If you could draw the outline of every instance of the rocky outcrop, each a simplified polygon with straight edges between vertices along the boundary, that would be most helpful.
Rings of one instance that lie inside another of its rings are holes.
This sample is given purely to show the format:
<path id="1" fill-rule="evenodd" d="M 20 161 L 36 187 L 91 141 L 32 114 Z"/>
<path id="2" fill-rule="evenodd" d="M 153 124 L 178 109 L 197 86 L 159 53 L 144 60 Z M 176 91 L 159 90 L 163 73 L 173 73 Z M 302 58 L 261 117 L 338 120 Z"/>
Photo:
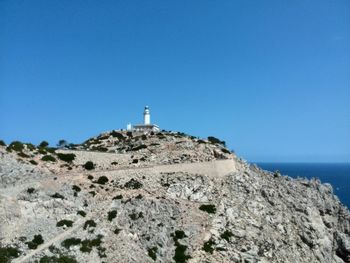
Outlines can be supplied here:
<path id="1" fill-rule="evenodd" d="M 47 163 L 37 158 L 38 165 L 30 165 L 26 159 L 21 158 L 14 152 L 8 152 L 1 148 L 0 168 L 0 258 L 5 262 L 57 262 L 61 261 L 70 262 L 337 262 L 350 262 L 350 215 L 348 209 L 340 203 L 329 184 L 323 184 L 318 180 L 294 179 L 265 171 L 241 160 L 234 155 L 223 151 L 224 147 L 190 137 L 172 139 L 173 135 L 162 135 L 166 138 L 145 137 L 141 144 L 147 146 L 134 151 L 134 144 L 121 153 L 88 151 L 85 145 L 75 146 L 76 158 L 69 165 L 73 169 L 67 170 L 62 161 Z M 86 171 L 81 165 L 89 159 L 96 164 L 95 169 Z M 181 151 L 189 156 L 196 156 L 196 159 L 173 160 Z M 159 150 L 151 151 L 147 147 L 159 142 Z M 199 169 L 197 165 L 201 163 L 213 169 Z M 232 169 L 221 169 L 221 165 L 232 165 Z M 143 157 L 144 161 L 133 163 L 133 159 Z M 215 151 L 223 153 L 220 159 Z M 114 134 L 118 140 L 126 140 Z M 175 143 L 179 139 L 187 143 Z M 173 148 L 183 144 L 185 148 Z M 166 156 L 172 162 L 164 161 Z M 223 157 L 230 162 L 222 162 Z M 111 139 L 110 135 L 102 140 Z"/>

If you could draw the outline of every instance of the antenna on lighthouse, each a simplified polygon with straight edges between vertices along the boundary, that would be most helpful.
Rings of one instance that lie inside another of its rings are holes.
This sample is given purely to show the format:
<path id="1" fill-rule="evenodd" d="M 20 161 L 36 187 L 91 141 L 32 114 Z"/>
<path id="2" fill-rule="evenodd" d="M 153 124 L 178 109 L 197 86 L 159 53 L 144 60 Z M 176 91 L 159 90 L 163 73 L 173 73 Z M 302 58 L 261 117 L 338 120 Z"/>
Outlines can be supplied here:
<path id="1" fill-rule="evenodd" d="M 150 123 L 150 111 L 148 106 L 145 106 L 144 113 L 144 125 L 150 125 L 151 121 Z"/>

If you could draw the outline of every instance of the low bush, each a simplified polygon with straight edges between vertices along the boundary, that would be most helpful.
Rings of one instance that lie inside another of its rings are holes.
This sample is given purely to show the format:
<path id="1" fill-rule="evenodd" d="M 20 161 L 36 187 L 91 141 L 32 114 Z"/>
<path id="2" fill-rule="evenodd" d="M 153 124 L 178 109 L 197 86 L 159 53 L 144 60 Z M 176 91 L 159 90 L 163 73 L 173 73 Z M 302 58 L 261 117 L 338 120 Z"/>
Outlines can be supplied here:
<path id="1" fill-rule="evenodd" d="M 81 240 L 80 238 L 69 238 L 65 240 L 60 244 L 67 249 L 70 249 L 71 245 L 72 246 L 80 245 L 82 241 Z"/>
<path id="2" fill-rule="evenodd" d="M 74 185 L 72 186 L 72 190 L 74 190 L 76 192 L 80 192 L 81 190 L 82 189 L 78 186 Z"/>
<path id="3" fill-rule="evenodd" d="M 111 199 L 114 200 L 122 199 L 124 197 L 121 195 L 116 195 L 116 196 Z"/>
<path id="4" fill-rule="evenodd" d="M 230 237 L 234 236 L 232 235 L 234 234 L 230 231 L 226 230 L 227 231 L 223 231 L 225 232 L 223 233 L 219 236 L 229 242 L 230 241 Z"/>
<path id="5" fill-rule="evenodd" d="M 54 193 L 56 194 L 51 195 L 51 197 L 58 199 L 64 199 L 64 196 L 58 193 Z"/>
<path id="6" fill-rule="evenodd" d="M 100 176 L 96 182 L 97 183 L 103 185 L 107 183 L 109 181 L 107 177 L 105 176 L 101 176 L 101 178 Z"/>
<path id="7" fill-rule="evenodd" d="M 94 163 L 90 161 L 88 161 L 82 166 L 87 170 L 93 170 L 95 167 Z"/>
<path id="8" fill-rule="evenodd" d="M 38 146 L 38 147 L 43 148 L 47 147 L 49 144 L 47 141 L 42 141 Z"/>
<path id="9" fill-rule="evenodd" d="M 148 255 L 155 261 L 157 257 L 157 254 L 156 254 L 158 250 L 158 248 L 156 247 L 151 247 L 153 248 L 149 248 L 148 251 Z"/>
<path id="10" fill-rule="evenodd" d="M 40 263 L 78 263 L 78 262 L 74 257 L 66 255 L 61 255 L 61 253 L 58 257 L 54 255 L 55 256 L 48 256 L 46 255 L 41 258 L 39 262 Z"/>
<path id="11" fill-rule="evenodd" d="M 33 188 L 28 188 L 27 191 L 27 193 L 31 194 L 36 190 Z"/>
<path id="12" fill-rule="evenodd" d="M 30 160 L 29 162 L 34 165 L 35 165 L 39 164 L 34 160 Z"/>
<path id="13" fill-rule="evenodd" d="M 120 140 L 124 140 L 125 139 L 124 135 L 120 133 L 113 130 L 110 134 L 111 135 L 114 137 L 119 139 Z"/>
<path id="14" fill-rule="evenodd" d="M 43 161 L 49 161 L 54 162 L 57 160 L 51 155 L 45 155 L 40 159 Z"/>
<path id="15" fill-rule="evenodd" d="M 72 153 L 66 153 L 68 154 L 61 153 L 57 153 L 58 158 L 63 161 L 70 163 L 75 159 L 76 155 Z"/>
<path id="16" fill-rule="evenodd" d="M 85 212 L 81 210 L 80 210 L 76 213 L 79 215 L 83 217 L 87 216 L 86 215 L 86 212 Z"/>
<path id="17" fill-rule="evenodd" d="M 13 141 L 7 148 L 8 151 L 12 151 L 13 150 L 19 152 L 23 151 L 24 147 L 23 143 L 19 141 Z"/>
<path id="18" fill-rule="evenodd" d="M 117 228 L 113 231 L 114 233 L 114 234 L 118 235 L 120 233 L 121 229 Z"/>
<path id="19" fill-rule="evenodd" d="M 35 235 L 32 241 L 26 242 L 26 245 L 27 243 L 29 249 L 36 249 L 39 245 L 44 243 L 44 241 L 41 235 L 39 234 L 40 235 Z"/>
<path id="20" fill-rule="evenodd" d="M 84 230 L 88 228 L 89 227 L 96 227 L 97 223 L 96 225 L 95 221 L 91 220 L 87 220 L 85 223 L 83 228 Z"/>
<path id="21" fill-rule="evenodd" d="M 6 143 L 2 140 L 0 140 L 0 146 L 6 146 Z"/>
<path id="22" fill-rule="evenodd" d="M 132 178 L 132 179 L 125 183 L 124 186 L 125 188 L 132 189 L 138 189 L 142 187 L 143 186 L 142 183 L 141 183 L 138 181 Z"/>
<path id="23" fill-rule="evenodd" d="M 208 213 L 212 214 L 216 213 L 216 209 L 215 205 L 210 204 L 206 205 L 204 205 L 204 204 L 200 206 L 199 209 Z"/>
<path id="24" fill-rule="evenodd" d="M 62 220 L 61 220 L 58 222 L 57 222 L 56 226 L 59 227 L 65 226 L 68 227 L 72 227 L 73 223 L 73 221 L 64 219 Z"/>
<path id="25" fill-rule="evenodd" d="M 217 138 L 213 137 L 214 136 L 209 136 L 208 139 L 208 141 L 214 144 L 221 144 L 225 146 L 226 145 L 225 141 L 222 141 Z"/>
<path id="26" fill-rule="evenodd" d="M 0 247 L 0 262 L 5 263 L 10 263 L 14 258 L 18 258 L 20 254 L 20 252 L 17 248 L 11 247 Z"/>
<path id="27" fill-rule="evenodd" d="M 116 210 L 111 210 L 113 211 L 109 211 L 108 214 L 108 220 L 111 221 L 115 218 L 116 218 L 117 212 Z"/>
<path id="28" fill-rule="evenodd" d="M 141 145 L 133 147 L 131 150 L 133 151 L 137 151 L 142 149 L 146 149 L 147 147 L 147 145 L 141 144 Z"/>
<path id="29" fill-rule="evenodd" d="M 90 253 L 93 247 L 98 247 L 100 246 L 102 242 L 101 240 L 103 236 L 102 235 L 98 235 L 97 238 L 90 240 L 87 239 L 82 241 L 80 251 L 84 252 L 85 253 Z"/>
<path id="30" fill-rule="evenodd" d="M 30 156 L 22 152 L 19 152 L 16 154 L 20 157 L 25 158 L 29 158 Z"/>
<path id="31" fill-rule="evenodd" d="M 204 244 L 202 248 L 202 250 L 203 250 L 208 253 L 212 254 L 214 250 L 213 245 L 215 245 L 215 242 L 211 239 L 206 242 Z"/>

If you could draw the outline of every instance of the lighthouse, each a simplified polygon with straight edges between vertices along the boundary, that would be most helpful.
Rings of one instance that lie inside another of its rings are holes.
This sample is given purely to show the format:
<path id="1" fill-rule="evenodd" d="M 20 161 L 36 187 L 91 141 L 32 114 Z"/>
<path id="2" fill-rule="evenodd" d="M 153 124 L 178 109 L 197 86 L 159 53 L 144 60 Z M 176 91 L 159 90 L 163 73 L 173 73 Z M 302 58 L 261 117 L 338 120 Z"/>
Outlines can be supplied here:
<path id="1" fill-rule="evenodd" d="M 151 124 L 150 111 L 149 107 L 147 106 L 144 107 L 143 118 L 143 124 L 132 125 L 130 124 L 127 125 L 127 130 L 133 132 L 146 134 L 150 132 L 159 132 L 160 130 L 159 126 L 155 124 Z"/>
<path id="2" fill-rule="evenodd" d="M 145 106 L 144 111 L 144 125 L 149 125 L 151 124 L 150 119 L 150 111 L 148 106 Z"/>

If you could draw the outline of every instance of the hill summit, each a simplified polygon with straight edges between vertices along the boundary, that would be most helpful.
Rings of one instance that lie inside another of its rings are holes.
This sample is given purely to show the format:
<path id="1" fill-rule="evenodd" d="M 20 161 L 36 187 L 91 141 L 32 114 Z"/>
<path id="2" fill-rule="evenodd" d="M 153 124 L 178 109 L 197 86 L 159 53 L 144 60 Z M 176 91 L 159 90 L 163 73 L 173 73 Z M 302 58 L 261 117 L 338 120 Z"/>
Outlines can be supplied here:
<path id="1" fill-rule="evenodd" d="M 224 142 L 214 137 L 201 139 L 178 132 L 153 132 L 110 131 L 91 138 L 80 144 L 70 144 L 60 149 L 51 148 L 45 143 L 35 146 L 29 143 L 14 142 L 8 145 L 2 144 L 0 148 L 0 262 L 252 262 L 350 262 L 350 215 L 348 209 L 341 204 L 329 184 L 323 184 L 318 180 L 296 179 L 263 170 L 242 160 L 226 148 Z"/>

